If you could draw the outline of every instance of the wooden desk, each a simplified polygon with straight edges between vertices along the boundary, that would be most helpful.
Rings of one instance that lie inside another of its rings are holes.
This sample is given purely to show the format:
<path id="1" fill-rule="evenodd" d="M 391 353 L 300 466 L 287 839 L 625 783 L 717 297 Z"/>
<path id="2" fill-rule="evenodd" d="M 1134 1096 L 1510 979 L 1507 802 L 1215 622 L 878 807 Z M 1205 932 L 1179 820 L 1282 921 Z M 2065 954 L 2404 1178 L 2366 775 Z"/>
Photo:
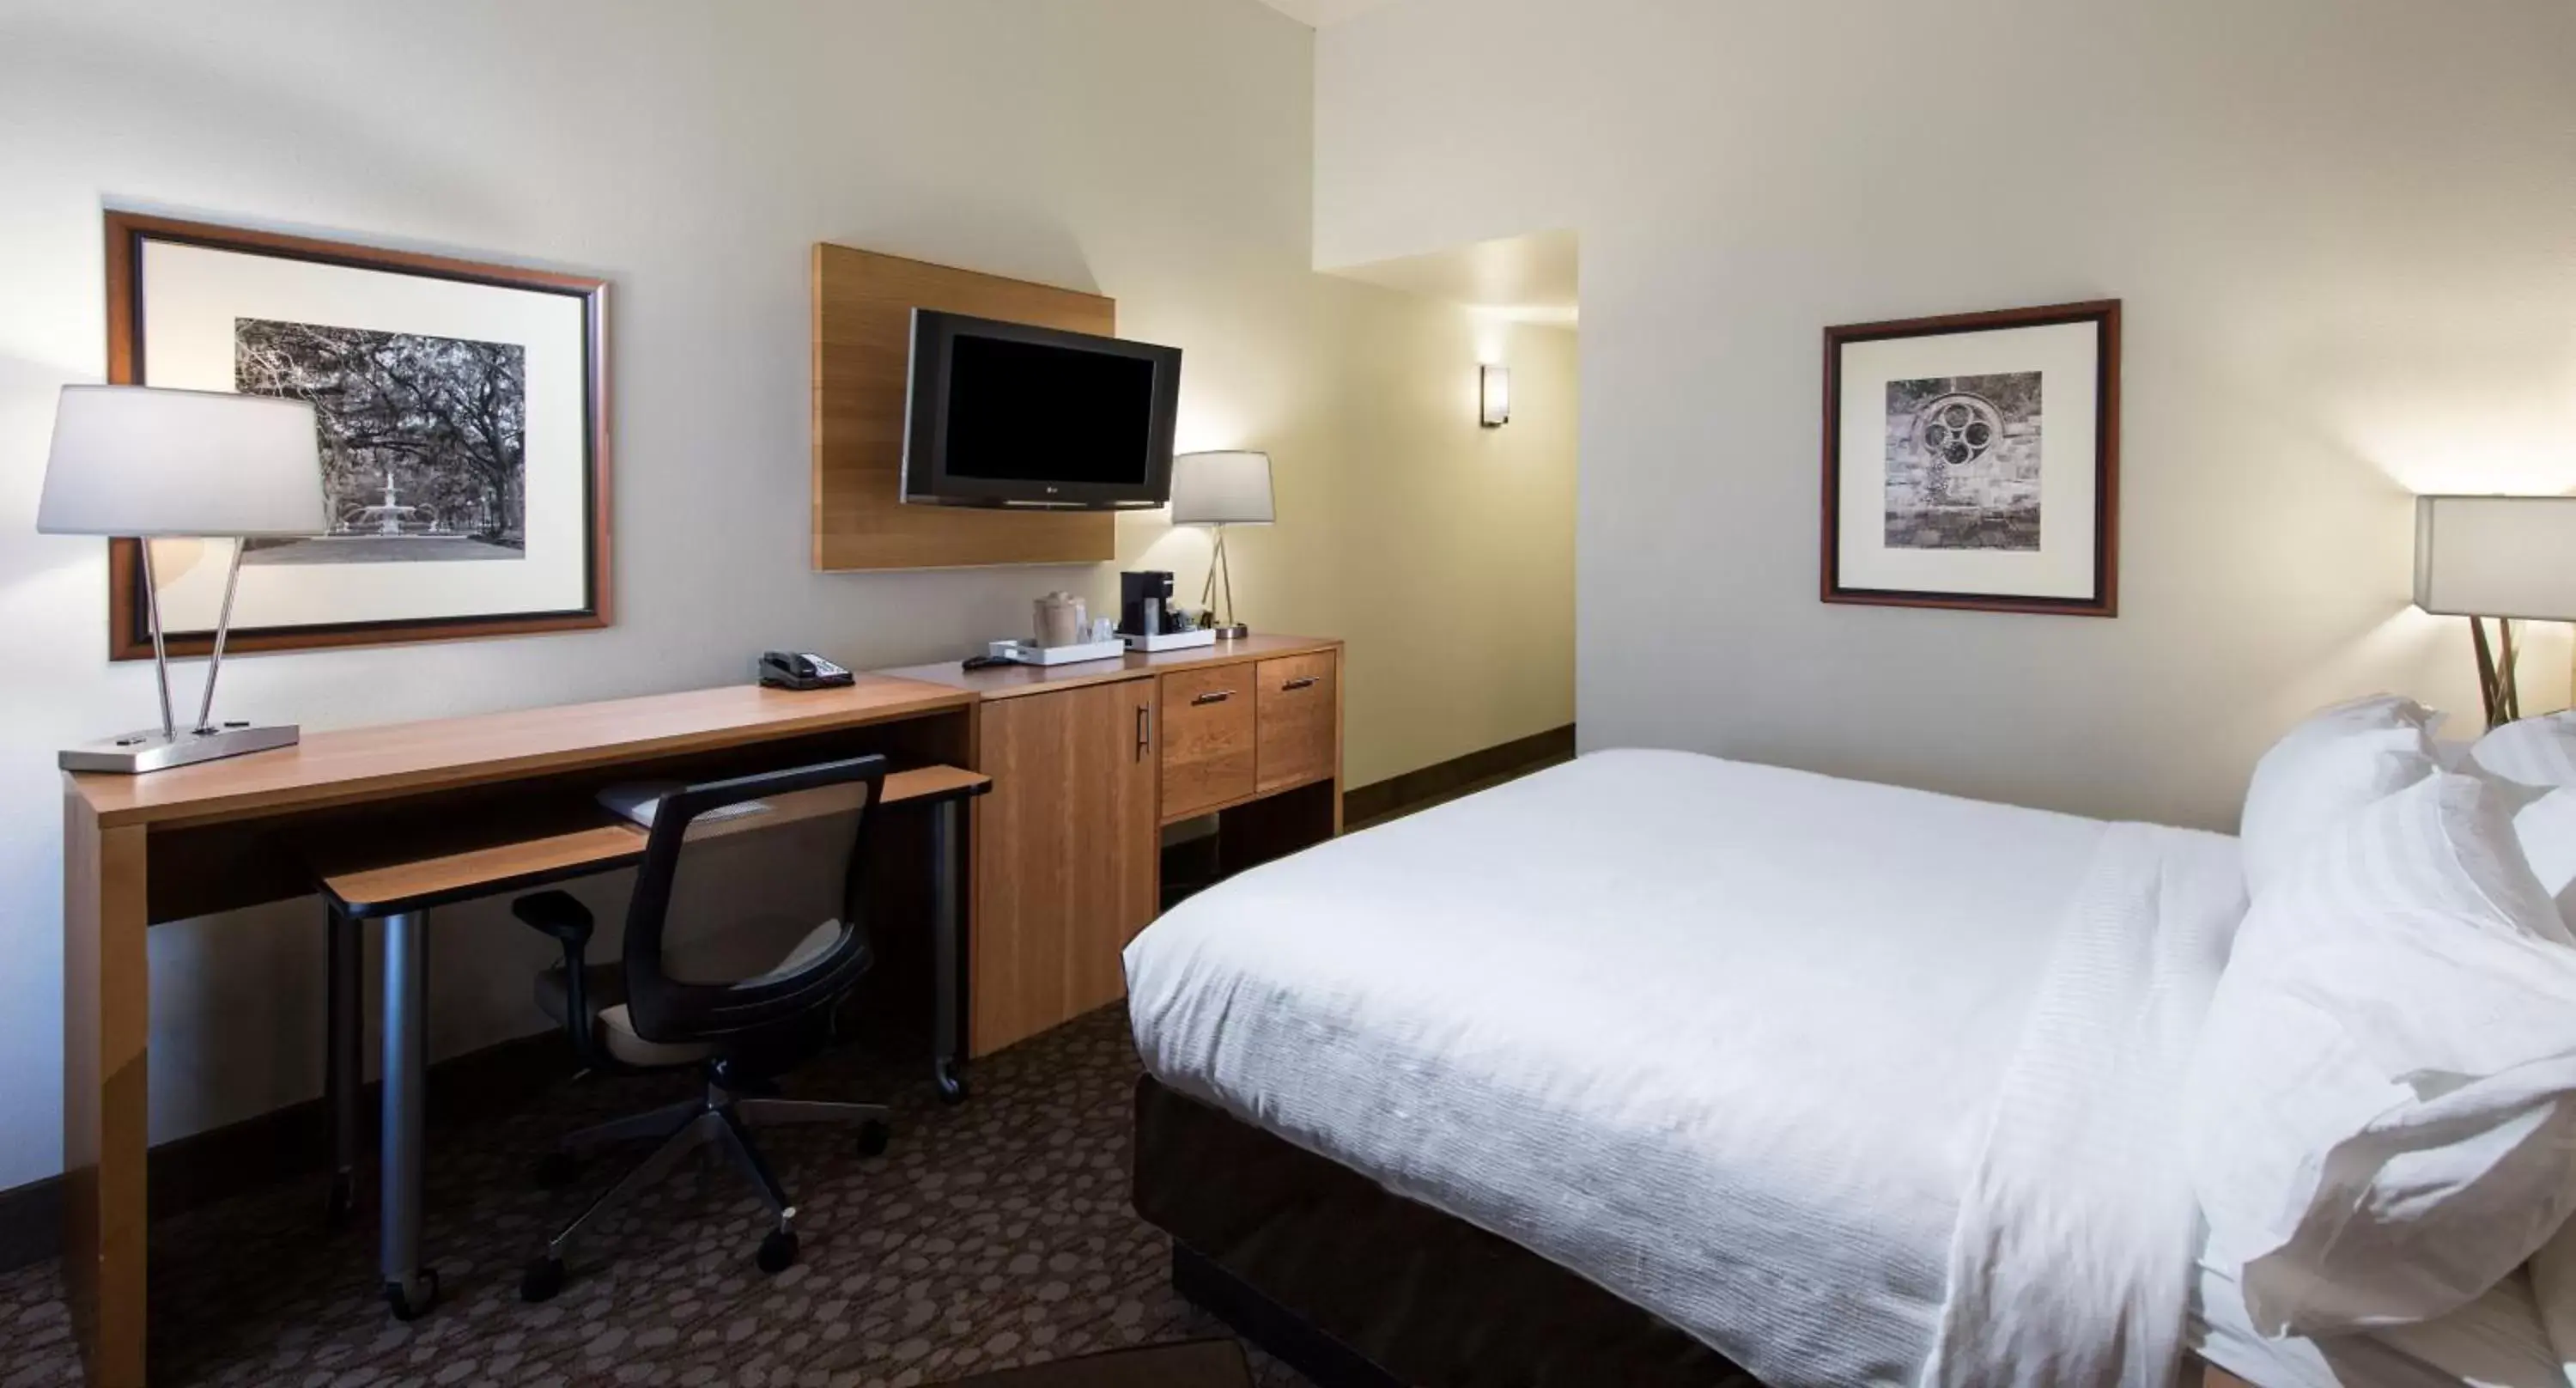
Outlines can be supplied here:
<path id="1" fill-rule="evenodd" d="M 391 856 L 359 849 L 347 860 L 315 864 L 322 893 L 347 914 L 364 920 L 394 910 L 413 910 L 519 890 L 561 880 L 634 866 L 643 856 L 648 832 L 634 822 L 600 811 L 599 823 L 526 838 L 512 837 L 425 855 Z M 858 809 L 856 793 L 834 788 L 779 798 L 768 813 L 711 822 L 694 828 L 686 837 L 692 843 Z M 890 772 L 883 782 L 881 804 L 890 807 L 980 792 L 992 778 L 946 764 Z"/>
<path id="2" fill-rule="evenodd" d="M 379 1262 L 389 1309 L 403 1321 L 428 1313 L 439 1299 L 439 1279 L 421 1243 L 427 1065 L 426 912 L 437 905 L 500 895 L 640 864 L 650 841 L 647 830 L 594 804 L 563 805 L 569 827 L 524 834 L 478 821 L 451 827 L 457 837 L 447 842 L 360 840 L 341 847 L 352 858 L 317 863 L 314 877 L 331 912 L 327 974 L 326 1104 L 334 1116 L 334 1179 L 324 1212 L 328 1223 L 341 1223 L 354 1208 L 361 1130 L 363 921 L 382 920 L 385 929 Z M 935 1002 L 932 1051 L 935 1082 L 948 1100 L 963 1099 L 962 920 L 957 901 L 959 804 L 988 790 L 991 778 L 944 764 L 892 772 L 881 784 L 879 809 L 928 804 L 933 810 L 930 859 Z M 865 787 L 835 786 L 777 796 L 759 813 L 694 824 L 685 839 L 698 843 L 861 810 Z"/>
<path id="3" fill-rule="evenodd" d="M 138 776 L 65 776 L 64 1137 L 67 1289 L 89 1381 L 121 1388 L 146 1382 L 148 925 L 312 893 L 299 845 L 321 834 L 420 836 L 465 818 L 491 825 L 555 818 L 612 782 L 650 778 L 682 779 L 880 750 L 911 763 L 973 764 L 973 692 L 877 675 L 848 688 L 791 694 L 748 686 L 315 734 L 296 747 Z"/>

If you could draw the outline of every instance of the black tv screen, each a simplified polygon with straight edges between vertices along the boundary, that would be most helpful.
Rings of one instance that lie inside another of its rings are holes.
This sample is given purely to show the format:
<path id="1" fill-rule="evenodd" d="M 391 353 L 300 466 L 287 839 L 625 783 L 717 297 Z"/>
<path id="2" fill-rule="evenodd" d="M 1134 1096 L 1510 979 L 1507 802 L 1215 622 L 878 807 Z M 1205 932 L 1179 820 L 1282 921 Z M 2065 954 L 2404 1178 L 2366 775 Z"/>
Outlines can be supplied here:
<path id="1" fill-rule="evenodd" d="M 1112 338 L 917 309 L 914 318 L 904 449 L 903 500 L 936 504 L 1087 509 L 1157 506 L 1167 499 L 1180 351 Z"/>

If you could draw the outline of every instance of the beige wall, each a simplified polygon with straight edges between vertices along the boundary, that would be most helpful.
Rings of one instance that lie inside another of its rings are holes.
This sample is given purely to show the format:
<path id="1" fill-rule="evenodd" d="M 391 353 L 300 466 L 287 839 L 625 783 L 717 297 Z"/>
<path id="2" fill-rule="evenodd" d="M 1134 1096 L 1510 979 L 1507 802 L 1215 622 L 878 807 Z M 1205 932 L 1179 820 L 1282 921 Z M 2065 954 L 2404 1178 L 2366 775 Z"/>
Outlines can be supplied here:
<path id="1" fill-rule="evenodd" d="M 1278 526 L 1233 529 L 1228 540 L 1239 614 L 1256 630 L 1334 632 L 1348 640 L 1345 708 L 1348 782 L 1357 786 L 1573 721 L 1573 523 L 1577 413 L 1574 333 L 1561 329 L 1484 322 L 1463 310 L 1356 283 L 1320 277 L 1314 285 L 1320 338 L 1331 346 L 1310 397 L 1320 403 L 1292 422 L 1196 421 L 1202 446 L 1265 447 L 1272 450 Z M 1120 554 L 1126 566 L 1173 569 L 1177 591 L 1194 603 L 1206 572 L 1211 542 L 1202 530 L 1164 526 L 1159 517 L 1122 519 Z M 1476 424 L 1479 359 L 1510 366 L 1515 400 L 1510 424 L 1489 430 Z"/>
<path id="2" fill-rule="evenodd" d="M 603 273 L 613 278 L 618 625 L 598 634 L 241 659 L 226 668 L 226 708 L 329 727 L 739 681 L 759 648 L 812 647 L 858 667 L 954 657 L 1026 625 L 1029 598 L 1052 587 L 1114 594 L 1113 566 L 825 576 L 807 568 L 807 248 L 823 239 L 1093 290 L 1119 299 L 1122 331 L 1185 347 L 1184 444 L 1268 447 L 1280 455 L 1283 524 L 1245 539 L 1237 577 L 1254 623 L 1352 635 L 1352 771 L 1388 773 L 1567 719 L 1570 457 L 1531 453 L 1572 401 L 1492 437 L 1436 397 L 1473 377 L 1459 313 L 1311 273 L 1311 31 L 1250 0 L 1124 0 L 1095 6 L 979 0 L 719 4 L 690 0 L 257 1 L 221 6 L 37 0 L 0 10 L 0 625 L 12 643 L 0 690 L 0 1157 L 0 1187 L 59 1166 L 60 838 L 52 748 L 144 721 L 149 670 L 105 662 L 103 546 L 31 532 L 55 389 L 102 371 L 101 201 Z M 304 901 L 154 931 L 153 1134 L 162 1140 L 309 1096 L 318 1088 L 319 907 Z M 432 1048 L 448 1054 L 542 1026 L 526 997 L 545 945 L 488 903 L 438 912 L 432 955 Z M 1527 602 L 1541 637 L 1509 663 L 1472 655 L 1485 603 Z M 1469 525 L 1521 562 L 1444 563 Z M 1462 507 L 1427 480 L 1479 473 L 1508 483 Z M 1412 644 L 1391 614 L 1418 614 L 1444 629 Z M 1404 382 L 1403 402 L 1362 406 L 1383 380 Z M 609 880 L 579 890 L 612 911 L 623 887 Z M 1194 534 L 1168 540 L 1194 583 Z M 1358 580 L 1374 566 L 1403 576 L 1385 592 Z"/>
<path id="3" fill-rule="evenodd" d="M 1578 535 L 1578 685 L 1583 743 L 1674 745 L 2090 813 L 2232 828 L 2250 762 L 2291 717 L 2333 698 L 2388 687 L 2473 711 L 2466 629 L 2410 609 L 2410 490 L 2567 490 L 2576 468 L 2576 9 L 2559 0 L 1949 0 L 1912 4 L 1817 4 L 1802 0 L 1401 0 L 1318 36 L 1316 253 L 1329 267 L 1559 226 L 1580 232 L 1584 406 Z M 1819 332 L 1825 325 L 2104 296 L 2126 300 L 2122 614 L 2114 621 L 1829 606 L 1816 601 Z M 2562 637 L 2535 655 L 2534 707 L 2564 700 Z"/>

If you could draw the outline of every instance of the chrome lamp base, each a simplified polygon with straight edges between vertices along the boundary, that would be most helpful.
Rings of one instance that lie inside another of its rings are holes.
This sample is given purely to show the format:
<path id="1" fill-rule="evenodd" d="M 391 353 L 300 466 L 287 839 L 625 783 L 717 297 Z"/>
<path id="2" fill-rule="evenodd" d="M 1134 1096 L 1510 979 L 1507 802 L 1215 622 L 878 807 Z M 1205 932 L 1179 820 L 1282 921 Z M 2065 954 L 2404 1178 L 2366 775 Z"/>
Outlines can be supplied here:
<path id="1" fill-rule="evenodd" d="M 1250 635 L 1249 626 L 1236 619 L 1231 596 L 1230 564 L 1225 541 L 1225 524 L 1214 525 L 1214 541 L 1208 573 L 1203 590 L 1201 606 L 1209 612 L 1208 625 L 1219 639 L 1231 641 L 1244 639 Z M 1215 603 L 1220 583 L 1221 574 L 1224 602 L 1224 616 L 1222 622 L 1215 619 Z"/>
<path id="2" fill-rule="evenodd" d="M 255 725 L 242 721 L 214 721 L 211 712 L 241 566 L 243 541 L 234 539 L 222 601 L 212 641 L 200 707 L 193 725 L 176 721 L 170 694 L 168 655 L 160 608 L 153 540 L 145 538 L 140 555 L 152 639 L 161 726 L 60 751 L 57 762 L 63 771 L 139 774 L 293 745 L 300 741 L 297 725 Z"/>
<path id="3" fill-rule="evenodd" d="M 297 725 L 254 725 L 242 722 L 229 723 L 167 735 L 156 728 L 60 750 L 58 764 L 65 771 L 137 774 L 293 745 L 300 741 Z"/>

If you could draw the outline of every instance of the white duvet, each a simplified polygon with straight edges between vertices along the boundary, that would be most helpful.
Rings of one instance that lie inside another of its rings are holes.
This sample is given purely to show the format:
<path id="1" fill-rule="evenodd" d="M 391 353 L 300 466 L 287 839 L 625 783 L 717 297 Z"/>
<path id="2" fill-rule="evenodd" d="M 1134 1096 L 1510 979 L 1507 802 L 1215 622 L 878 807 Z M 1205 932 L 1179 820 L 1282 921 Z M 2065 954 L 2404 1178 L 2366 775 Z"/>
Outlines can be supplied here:
<path id="1" fill-rule="evenodd" d="M 1136 1039 L 1147 1069 L 1164 1082 L 1554 1260 L 1689 1331 L 1772 1384 L 2163 1382 L 2181 1332 L 2197 1229 L 2169 1140 L 2188 1046 L 2243 902 L 2233 839 L 2099 822 L 1671 752 L 1605 752 L 1257 869 L 1187 901 L 1136 938 L 1126 956 Z"/>

